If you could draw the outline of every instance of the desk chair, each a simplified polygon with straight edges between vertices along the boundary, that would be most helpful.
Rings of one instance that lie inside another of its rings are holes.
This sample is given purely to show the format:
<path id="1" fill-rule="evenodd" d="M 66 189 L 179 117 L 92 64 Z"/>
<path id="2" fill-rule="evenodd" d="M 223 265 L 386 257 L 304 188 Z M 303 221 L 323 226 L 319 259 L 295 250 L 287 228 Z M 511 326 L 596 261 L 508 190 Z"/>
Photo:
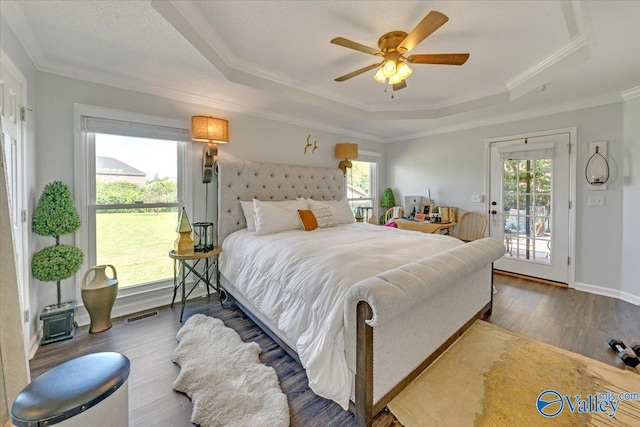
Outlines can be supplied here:
<path id="1" fill-rule="evenodd" d="M 402 207 L 396 206 L 395 207 L 389 208 L 385 214 L 385 219 L 384 223 L 386 224 L 392 220 L 401 218 L 404 214 L 404 210 Z"/>
<path id="2" fill-rule="evenodd" d="M 484 237 L 487 225 L 487 219 L 485 215 L 479 212 L 466 212 L 461 216 L 457 226 L 457 238 L 465 242 L 469 242 L 475 240 L 480 239 Z"/>

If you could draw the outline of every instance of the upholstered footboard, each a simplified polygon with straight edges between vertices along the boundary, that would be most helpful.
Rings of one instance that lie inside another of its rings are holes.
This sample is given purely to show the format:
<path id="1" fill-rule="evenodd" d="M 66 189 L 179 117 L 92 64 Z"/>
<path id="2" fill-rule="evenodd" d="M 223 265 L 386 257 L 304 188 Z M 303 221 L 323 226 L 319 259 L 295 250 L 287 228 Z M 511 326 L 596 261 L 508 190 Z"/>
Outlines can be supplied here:
<path id="1" fill-rule="evenodd" d="M 391 270 L 360 282 L 351 289 L 345 303 L 346 340 L 347 358 L 351 370 L 356 373 L 355 408 L 356 416 L 360 425 L 371 425 L 374 416 L 456 339 L 478 318 L 491 309 L 492 295 L 492 262 L 502 256 L 505 250 L 503 243 L 499 239 L 485 238 Z"/>

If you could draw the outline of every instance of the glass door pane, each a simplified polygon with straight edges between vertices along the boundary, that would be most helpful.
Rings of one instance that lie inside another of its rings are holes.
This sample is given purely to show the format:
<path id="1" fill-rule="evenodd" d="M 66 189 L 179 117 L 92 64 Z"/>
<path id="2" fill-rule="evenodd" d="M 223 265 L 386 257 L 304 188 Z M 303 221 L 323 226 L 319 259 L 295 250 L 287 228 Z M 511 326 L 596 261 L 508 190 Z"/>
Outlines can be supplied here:
<path id="1" fill-rule="evenodd" d="M 502 204 L 504 211 L 504 237 L 508 255 L 513 258 L 526 261 L 550 264 L 552 259 L 551 252 L 551 226 L 552 164 L 553 160 L 549 158 L 541 159 L 508 159 L 503 161 L 502 194 Z"/>

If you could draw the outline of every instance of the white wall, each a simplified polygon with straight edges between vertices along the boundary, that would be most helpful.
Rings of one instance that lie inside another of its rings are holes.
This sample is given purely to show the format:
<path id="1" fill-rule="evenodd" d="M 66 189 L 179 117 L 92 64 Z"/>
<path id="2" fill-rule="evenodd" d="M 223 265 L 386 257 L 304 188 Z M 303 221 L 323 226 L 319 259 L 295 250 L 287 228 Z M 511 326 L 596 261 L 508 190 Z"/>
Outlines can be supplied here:
<path id="1" fill-rule="evenodd" d="M 623 220 L 624 228 L 622 250 L 622 282 L 621 291 L 635 297 L 636 304 L 640 304 L 640 264 L 638 260 L 638 245 L 640 241 L 640 222 L 638 218 L 640 211 L 640 96 L 624 102 L 624 161 L 621 167 L 624 177 L 624 189 Z"/>
<path id="2" fill-rule="evenodd" d="M 602 287 L 605 293 L 612 294 L 621 293 L 622 215 L 623 181 L 620 169 L 623 158 L 623 124 L 622 103 L 597 107 L 443 134 L 429 136 L 389 146 L 387 154 L 388 183 L 399 196 L 425 194 L 426 188 L 430 188 L 432 196 L 439 205 L 456 206 L 464 210 L 484 210 L 484 204 L 471 203 L 471 194 L 485 194 L 485 141 L 491 138 L 561 128 L 578 127 L 577 151 L 576 240 L 576 283 Z M 609 158 L 612 164 L 612 176 L 605 191 L 600 191 L 605 197 L 605 207 L 587 207 L 588 185 L 584 178 L 584 169 L 588 156 L 588 142 L 608 140 Z"/>
<path id="3" fill-rule="evenodd" d="M 73 188 L 74 182 L 74 103 L 128 111 L 183 121 L 186 128 L 190 128 L 190 118 L 194 115 L 210 115 L 228 119 L 230 128 L 230 142 L 219 146 L 219 158 L 226 158 L 305 165 L 337 167 L 338 160 L 334 155 L 335 143 L 342 141 L 357 142 L 361 149 L 384 153 L 385 147 L 381 144 L 251 116 L 223 111 L 169 99 L 106 86 L 41 72 L 39 78 L 37 106 L 38 116 L 38 150 L 36 160 L 37 178 L 36 185 L 38 192 L 50 181 L 61 180 Z M 189 215 L 192 221 L 204 220 L 204 195 L 205 187 L 201 182 L 201 159 L 202 145 L 195 143 L 191 145 L 190 163 L 193 174 L 194 211 Z M 55 300 L 55 286 L 40 283 L 32 279 L 38 291 L 38 305 L 39 309 Z M 76 299 L 78 285 L 72 278 L 62 282 L 62 300 Z M 214 188 L 210 188 L 208 220 L 215 220 L 215 204 L 217 197 Z M 314 154 L 303 154 L 306 138 L 310 133 L 312 141 L 316 140 L 319 147 Z M 51 240 L 36 236 L 38 249 L 50 244 Z M 73 235 L 61 236 L 61 242 L 73 243 Z M 386 169 L 383 163 L 381 169 Z"/>

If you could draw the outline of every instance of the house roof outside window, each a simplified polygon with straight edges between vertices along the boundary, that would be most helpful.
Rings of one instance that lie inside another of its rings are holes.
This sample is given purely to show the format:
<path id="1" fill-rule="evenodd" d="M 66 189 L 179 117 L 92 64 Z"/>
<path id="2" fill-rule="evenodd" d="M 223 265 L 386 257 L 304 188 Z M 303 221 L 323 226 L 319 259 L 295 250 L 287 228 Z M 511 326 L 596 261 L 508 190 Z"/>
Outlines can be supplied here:
<path id="1" fill-rule="evenodd" d="M 96 156 L 96 175 L 113 175 L 136 176 L 146 177 L 146 173 L 127 164 L 113 157 L 106 157 Z"/>

